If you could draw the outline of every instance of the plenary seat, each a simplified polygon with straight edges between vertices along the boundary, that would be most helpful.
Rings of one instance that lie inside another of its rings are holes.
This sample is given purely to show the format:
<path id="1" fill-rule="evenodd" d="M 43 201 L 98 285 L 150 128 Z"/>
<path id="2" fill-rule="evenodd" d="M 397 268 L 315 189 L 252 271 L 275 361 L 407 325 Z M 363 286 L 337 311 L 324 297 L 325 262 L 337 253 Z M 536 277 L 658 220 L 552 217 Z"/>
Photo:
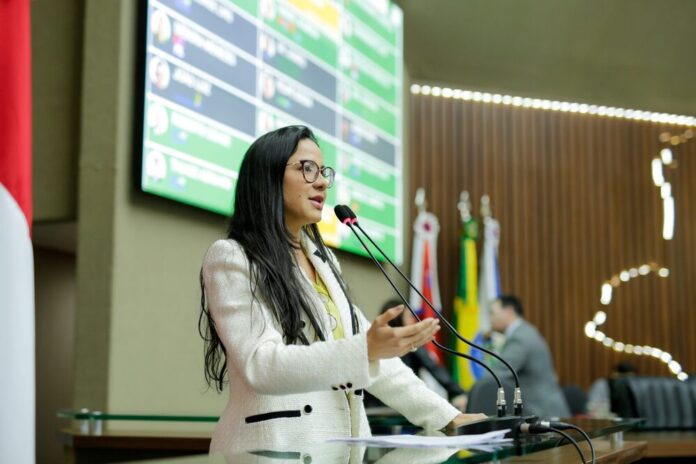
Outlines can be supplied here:
<path id="1" fill-rule="evenodd" d="M 609 380 L 612 411 L 622 417 L 640 417 L 646 419 L 640 428 L 656 430 L 691 430 L 696 429 L 696 381 L 683 381 L 670 377 L 629 376 L 613 378 Z"/>

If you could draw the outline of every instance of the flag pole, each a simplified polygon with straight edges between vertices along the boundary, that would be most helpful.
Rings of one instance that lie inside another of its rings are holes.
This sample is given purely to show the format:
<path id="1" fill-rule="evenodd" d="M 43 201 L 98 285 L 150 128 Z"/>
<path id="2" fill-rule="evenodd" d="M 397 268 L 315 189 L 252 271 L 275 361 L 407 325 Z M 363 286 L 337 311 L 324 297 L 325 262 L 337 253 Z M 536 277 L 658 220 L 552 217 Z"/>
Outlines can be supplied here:
<path id="1" fill-rule="evenodd" d="M 460 198 L 458 203 L 458 207 L 461 217 L 462 223 L 464 223 L 471 219 L 471 207 L 470 196 L 467 190 L 460 193 Z"/>
<path id="2" fill-rule="evenodd" d="M 418 213 L 426 212 L 427 205 L 425 189 L 423 187 L 419 187 L 416 192 L 415 199 L 414 201 L 417 208 Z"/>
<path id="3" fill-rule="evenodd" d="M 492 212 L 490 204 L 490 198 L 488 195 L 484 194 L 481 198 L 481 204 L 480 209 L 481 215 L 484 220 L 484 221 L 492 217 Z"/>

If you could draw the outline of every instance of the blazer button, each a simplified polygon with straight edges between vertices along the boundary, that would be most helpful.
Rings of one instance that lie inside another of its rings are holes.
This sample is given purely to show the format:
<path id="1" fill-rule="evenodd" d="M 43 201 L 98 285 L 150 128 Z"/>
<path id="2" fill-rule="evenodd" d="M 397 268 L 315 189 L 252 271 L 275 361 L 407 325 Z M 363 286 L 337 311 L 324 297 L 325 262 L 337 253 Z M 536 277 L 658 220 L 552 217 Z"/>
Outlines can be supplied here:
<path id="1" fill-rule="evenodd" d="M 346 386 L 341 384 L 340 386 L 339 386 L 341 390 L 345 390 L 346 388 Z"/>
<path id="2" fill-rule="evenodd" d="M 351 389 L 353 385 L 352 384 L 351 382 L 348 382 L 346 385 L 348 389 Z"/>
<path id="3" fill-rule="evenodd" d="M 309 414 L 311 413 L 313 409 L 311 405 L 305 405 L 303 409 L 305 414 Z"/>
<path id="4" fill-rule="evenodd" d="M 337 391 L 338 390 L 340 389 L 336 386 L 332 386 L 332 389 Z"/>

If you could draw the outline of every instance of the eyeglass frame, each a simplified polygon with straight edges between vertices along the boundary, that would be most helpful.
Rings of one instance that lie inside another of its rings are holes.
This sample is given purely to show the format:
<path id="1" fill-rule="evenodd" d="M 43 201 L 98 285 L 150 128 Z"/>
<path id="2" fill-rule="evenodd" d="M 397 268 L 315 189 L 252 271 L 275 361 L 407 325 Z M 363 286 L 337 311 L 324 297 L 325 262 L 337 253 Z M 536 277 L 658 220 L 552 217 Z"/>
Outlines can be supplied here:
<path id="1" fill-rule="evenodd" d="M 319 167 L 318 163 L 313 160 L 308 159 L 304 159 L 291 163 L 286 164 L 286 166 L 297 165 L 298 163 L 301 167 L 300 170 L 306 183 L 312 183 L 316 182 L 319 176 L 319 173 L 321 173 L 322 177 L 327 180 L 330 184 L 326 188 L 331 188 L 334 184 L 336 172 L 333 167 L 327 166 Z M 316 174 L 313 180 L 309 180 L 306 176 L 306 172 L 304 168 L 307 163 L 311 163 L 315 165 L 317 169 Z M 330 170 L 331 174 L 328 176 L 325 174 L 326 170 Z"/>

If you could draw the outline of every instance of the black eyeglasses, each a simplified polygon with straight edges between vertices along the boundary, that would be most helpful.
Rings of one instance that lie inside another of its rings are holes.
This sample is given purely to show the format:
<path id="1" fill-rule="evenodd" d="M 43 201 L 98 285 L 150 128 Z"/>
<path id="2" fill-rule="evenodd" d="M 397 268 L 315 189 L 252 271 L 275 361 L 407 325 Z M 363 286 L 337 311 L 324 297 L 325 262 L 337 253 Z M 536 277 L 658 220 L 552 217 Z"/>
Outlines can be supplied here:
<path id="1" fill-rule="evenodd" d="M 316 162 L 312 160 L 301 160 L 294 163 L 288 163 L 287 166 L 295 165 L 299 164 L 304 178 L 307 183 L 314 183 L 318 179 L 319 173 L 328 181 L 328 188 L 331 188 L 335 179 L 335 170 L 331 167 L 325 166 L 320 169 Z"/>

